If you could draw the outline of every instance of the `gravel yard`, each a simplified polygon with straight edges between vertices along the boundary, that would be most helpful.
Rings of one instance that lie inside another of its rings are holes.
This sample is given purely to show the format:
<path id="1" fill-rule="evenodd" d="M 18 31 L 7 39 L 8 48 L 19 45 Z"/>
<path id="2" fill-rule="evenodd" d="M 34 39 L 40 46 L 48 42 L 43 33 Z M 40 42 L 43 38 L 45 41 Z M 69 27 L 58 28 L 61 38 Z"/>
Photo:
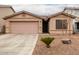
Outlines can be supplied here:
<path id="1" fill-rule="evenodd" d="M 38 38 L 38 37 L 37 33 L 36 35 L 32 35 L 20 34 L 3 34 L 5 35 L 1 35 L 0 38 L 0 55 L 20 55 L 18 54 L 23 55 L 31 55 L 35 46 L 36 42 Z"/>
<path id="2" fill-rule="evenodd" d="M 68 36 L 66 37 L 65 35 L 63 36 L 62 35 L 53 35 L 54 38 L 56 39 L 51 43 L 51 47 L 50 48 L 46 48 L 45 44 L 43 42 L 41 42 L 39 37 L 39 40 L 38 40 L 35 48 L 33 52 L 33 55 L 79 55 L 79 34 L 78 35 L 71 35 L 71 36 Z M 71 44 L 64 44 L 62 43 L 62 39 L 68 38 L 71 39 L 71 41 L 72 43 Z M 45 37 L 46 35 L 42 35 L 42 37 Z M 41 37 L 41 36 L 40 37 Z"/>

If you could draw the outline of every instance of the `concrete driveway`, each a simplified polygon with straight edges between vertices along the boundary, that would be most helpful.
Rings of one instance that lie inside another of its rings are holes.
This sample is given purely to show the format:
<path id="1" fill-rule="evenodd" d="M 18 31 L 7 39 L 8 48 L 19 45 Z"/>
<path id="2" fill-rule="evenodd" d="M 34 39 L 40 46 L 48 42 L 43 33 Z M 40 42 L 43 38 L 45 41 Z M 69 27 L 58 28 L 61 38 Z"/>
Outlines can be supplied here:
<path id="1" fill-rule="evenodd" d="M 0 35 L 0 55 L 31 55 L 36 44 L 36 42 L 38 38 L 38 34 L 33 35 L 35 34 L 31 35 L 23 34 L 3 34 L 5 35 Z"/>

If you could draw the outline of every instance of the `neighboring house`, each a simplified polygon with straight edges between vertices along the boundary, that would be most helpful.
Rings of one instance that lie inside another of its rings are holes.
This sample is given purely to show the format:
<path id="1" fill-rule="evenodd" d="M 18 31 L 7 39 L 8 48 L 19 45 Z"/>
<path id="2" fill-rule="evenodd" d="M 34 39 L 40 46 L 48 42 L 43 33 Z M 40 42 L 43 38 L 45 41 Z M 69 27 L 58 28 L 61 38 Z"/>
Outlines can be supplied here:
<path id="1" fill-rule="evenodd" d="M 7 16 L 3 18 L 6 22 L 5 26 L 6 30 L 5 29 L 6 33 L 16 33 L 17 34 L 22 33 L 31 34 L 35 34 L 42 33 L 42 18 L 29 12 L 23 11 L 19 11 L 21 12 L 17 12 L 11 15 Z"/>
<path id="2" fill-rule="evenodd" d="M 78 8 L 73 7 L 69 7 L 69 9 L 67 6 L 65 9 L 64 7 L 64 12 L 69 14 L 74 15 L 78 17 L 79 15 L 79 8 L 77 7 Z"/>
<path id="3" fill-rule="evenodd" d="M 74 19 L 73 24 L 74 29 L 74 33 L 79 33 L 79 8 L 78 7 L 75 7 L 71 8 L 65 8 L 64 11 L 66 13 L 77 16 L 77 17 L 78 18 Z"/>
<path id="4" fill-rule="evenodd" d="M 0 31 L 1 33 L 1 28 L 2 30 L 4 23 L 5 25 L 4 21 L 5 22 L 2 18 L 8 15 L 10 15 L 16 12 L 14 10 L 11 6 L 7 5 L 0 5 Z"/>
<path id="5" fill-rule="evenodd" d="M 52 34 L 66 34 L 71 33 L 69 34 L 73 33 L 73 19 L 76 17 L 74 16 L 73 15 L 62 12 L 58 12 L 60 13 L 57 13 L 49 17 L 50 18 L 49 23 L 49 33 Z"/>

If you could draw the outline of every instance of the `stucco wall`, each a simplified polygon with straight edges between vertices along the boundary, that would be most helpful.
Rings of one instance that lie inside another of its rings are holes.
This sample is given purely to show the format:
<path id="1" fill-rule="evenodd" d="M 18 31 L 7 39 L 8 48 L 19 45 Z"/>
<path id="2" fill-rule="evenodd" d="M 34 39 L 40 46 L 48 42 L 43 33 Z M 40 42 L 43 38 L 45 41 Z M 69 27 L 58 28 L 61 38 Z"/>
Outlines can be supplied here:
<path id="1" fill-rule="evenodd" d="M 42 19 L 36 18 L 36 17 L 25 14 L 25 16 L 22 15 L 24 14 L 20 14 L 18 15 L 17 15 L 6 20 L 6 25 L 5 23 L 6 29 L 6 33 L 10 33 L 10 21 L 28 21 L 26 22 L 31 21 L 38 21 L 39 23 L 39 33 L 42 33 Z"/>
<path id="2" fill-rule="evenodd" d="M 12 9 L 7 7 L 8 8 L 0 8 L 0 18 L 4 17 L 8 15 L 10 15 L 14 13 Z"/>
<path id="3" fill-rule="evenodd" d="M 13 14 L 15 12 L 9 7 L 0 7 L 0 32 L 3 30 L 1 30 L 4 24 L 5 24 L 5 20 L 3 20 L 3 16 L 4 18 L 5 16 Z"/>
<path id="4" fill-rule="evenodd" d="M 59 15 L 55 17 L 52 17 L 49 22 L 49 33 L 52 34 L 61 34 L 66 33 L 64 34 L 71 33 L 73 32 L 73 28 L 72 23 L 73 23 L 72 18 L 69 17 L 64 15 Z M 68 27 L 67 25 L 67 30 L 57 29 L 56 28 L 56 19 L 58 19 L 62 20 L 60 19 L 65 20 L 67 19 Z"/>

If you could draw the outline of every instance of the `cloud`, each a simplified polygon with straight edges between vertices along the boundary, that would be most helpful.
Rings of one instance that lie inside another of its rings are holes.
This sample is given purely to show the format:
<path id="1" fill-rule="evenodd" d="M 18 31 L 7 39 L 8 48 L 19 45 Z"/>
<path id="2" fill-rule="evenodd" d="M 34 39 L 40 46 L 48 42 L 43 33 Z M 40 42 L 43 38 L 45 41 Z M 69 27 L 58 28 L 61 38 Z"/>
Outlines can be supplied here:
<path id="1" fill-rule="evenodd" d="M 78 7 L 78 5 L 72 5 L 60 4 L 31 4 L 27 5 L 13 5 L 13 9 L 14 8 L 16 12 L 19 11 L 23 10 L 28 11 L 37 15 L 44 16 L 52 15 L 52 14 L 63 11 L 64 7 Z"/>

